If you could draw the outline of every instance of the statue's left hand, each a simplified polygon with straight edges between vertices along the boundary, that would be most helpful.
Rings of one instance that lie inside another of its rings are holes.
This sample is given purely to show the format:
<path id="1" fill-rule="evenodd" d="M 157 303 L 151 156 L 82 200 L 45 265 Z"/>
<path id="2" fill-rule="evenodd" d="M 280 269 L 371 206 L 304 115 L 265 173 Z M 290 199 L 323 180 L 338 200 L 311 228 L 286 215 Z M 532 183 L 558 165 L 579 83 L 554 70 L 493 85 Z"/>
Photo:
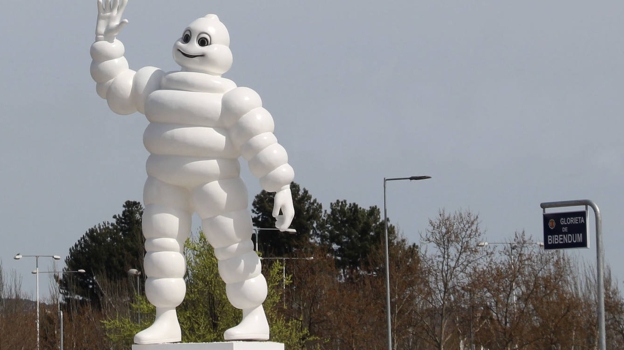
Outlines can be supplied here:
<path id="1" fill-rule="evenodd" d="M 284 186 L 284 187 L 275 193 L 274 204 L 272 215 L 276 218 L 276 227 L 281 231 L 286 231 L 292 222 L 294 215 L 294 209 L 290 187 L 290 185 Z M 281 209 L 282 215 L 278 215 Z"/>
<path id="2" fill-rule="evenodd" d="M 125 19 L 121 20 L 124 11 L 127 4 L 128 0 L 97 0 L 98 12 L 98 16 L 96 28 L 96 41 L 107 40 L 105 41 L 113 42 L 120 31 L 129 21 Z"/>

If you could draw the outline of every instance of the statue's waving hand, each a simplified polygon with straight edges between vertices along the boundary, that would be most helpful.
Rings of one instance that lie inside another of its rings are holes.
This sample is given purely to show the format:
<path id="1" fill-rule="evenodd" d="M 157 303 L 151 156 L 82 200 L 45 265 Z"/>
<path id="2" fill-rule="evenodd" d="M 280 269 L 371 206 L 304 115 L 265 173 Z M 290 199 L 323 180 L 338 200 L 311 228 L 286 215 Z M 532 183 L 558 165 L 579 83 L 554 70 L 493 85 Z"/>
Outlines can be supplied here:
<path id="1" fill-rule="evenodd" d="M 96 41 L 100 41 L 105 40 L 112 43 L 115 39 L 117 35 L 128 22 L 126 19 L 121 20 L 123 13 L 128 2 L 128 0 L 97 0 L 98 11 L 98 15 L 96 29 Z"/>

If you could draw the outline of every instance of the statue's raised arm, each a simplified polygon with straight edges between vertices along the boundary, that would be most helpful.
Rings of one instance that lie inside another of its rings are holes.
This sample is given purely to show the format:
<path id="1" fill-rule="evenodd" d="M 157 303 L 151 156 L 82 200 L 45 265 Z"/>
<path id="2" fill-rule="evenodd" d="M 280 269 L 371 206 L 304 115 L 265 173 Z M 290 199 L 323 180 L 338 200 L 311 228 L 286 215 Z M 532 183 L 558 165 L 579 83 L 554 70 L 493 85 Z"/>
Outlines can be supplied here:
<path id="1" fill-rule="evenodd" d="M 164 74 L 161 70 L 153 67 L 146 67 L 136 72 L 130 69 L 127 61 L 124 56 L 125 50 L 123 43 L 116 38 L 123 27 L 129 22 L 121 17 L 129 0 L 97 0 L 98 15 L 97 20 L 95 41 L 91 47 L 90 53 L 92 58 L 90 70 L 92 78 L 96 83 L 96 90 L 100 97 L 107 100 L 109 106 L 115 113 L 124 115 L 131 114 L 137 111 L 144 113 L 145 100 L 150 93 L 158 89 L 160 85 L 160 80 Z"/>

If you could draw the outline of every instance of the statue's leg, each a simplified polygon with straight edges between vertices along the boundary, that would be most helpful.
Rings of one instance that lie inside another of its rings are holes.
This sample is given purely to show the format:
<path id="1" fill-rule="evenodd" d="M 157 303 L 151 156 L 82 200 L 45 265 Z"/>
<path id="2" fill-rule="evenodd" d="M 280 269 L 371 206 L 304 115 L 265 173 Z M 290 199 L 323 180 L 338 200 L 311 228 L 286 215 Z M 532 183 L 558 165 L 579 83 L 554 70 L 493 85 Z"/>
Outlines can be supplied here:
<path id="1" fill-rule="evenodd" d="M 267 295 L 267 286 L 265 278 L 261 273 L 261 265 L 259 257 L 253 249 L 251 214 L 247 208 L 248 198 L 247 191 L 242 179 L 238 178 L 217 180 L 196 188 L 192 190 L 193 205 L 202 220 L 203 229 L 210 244 L 214 247 L 216 256 L 219 262 L 219 272 L 226 285 L 226 291 L 228 299 L 233 306 L 243 311 L 243 320 L 239 325 L 227 330 L 224 335 L 226 340 L 269 340 L 269 327 L 262 305 Z"/>
<path id="2" fill-rule="evenodd" d="M 190 192 L 186 189 L 165 183 L 149 176 L 144 189 L 144 203 L 145 207 L 142 222 L 146 253 L 144 264 L 147 279 L 145 283 L 145 291 L 147 298 L 156 308 L 156 318 L 154 323 L 148 328 L 138 333 L 133 340 L 137 344 L 151 344 L 181 341 L 181 332 L 175 309 L 184 299 L 186 288 L 184 278 L 186 267 L 185 258 L 183 254 L 184 243 L 190 234 L 191 224 Z"/>

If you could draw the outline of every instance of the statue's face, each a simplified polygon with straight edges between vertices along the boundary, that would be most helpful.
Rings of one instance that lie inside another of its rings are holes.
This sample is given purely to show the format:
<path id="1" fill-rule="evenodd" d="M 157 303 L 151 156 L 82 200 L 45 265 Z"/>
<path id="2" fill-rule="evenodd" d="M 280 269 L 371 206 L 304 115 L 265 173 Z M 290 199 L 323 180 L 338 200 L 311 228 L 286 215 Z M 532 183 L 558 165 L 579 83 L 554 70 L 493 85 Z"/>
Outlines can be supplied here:
<path id="1" fill-rule="evenodd" d="M 181 38 L 176 41 L 173 47 L 173 56 L 175 61 L 181 66 L 184 71 L 189 71 L 205 73 L 219 76 L 228 71 L 232 64 L 232 54 L 229 48 L 229 34 L 226 27 L 221 23 L 216 15 L 208 15 L 192 22 L 183 32 Z"/>

